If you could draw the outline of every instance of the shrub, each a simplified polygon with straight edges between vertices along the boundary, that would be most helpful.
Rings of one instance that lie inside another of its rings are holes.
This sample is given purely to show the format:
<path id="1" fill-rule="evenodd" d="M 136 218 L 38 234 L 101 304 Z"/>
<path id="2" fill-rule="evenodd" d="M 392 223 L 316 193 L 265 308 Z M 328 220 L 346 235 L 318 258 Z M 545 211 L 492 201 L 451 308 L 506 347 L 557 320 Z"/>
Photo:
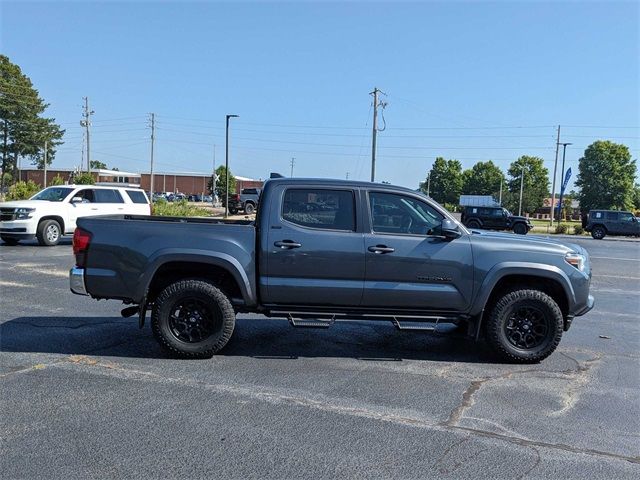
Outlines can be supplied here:
<path id="1" fill-rule="evenodd" d="M 41 186 L 30 180 L 26 182 L 20 181 L 16 183 L 10 187 L 6 196 L 6 200 L 23 200 L 28 199 L 40 191 Z"/>
<path id="2" fill-rule="evenodd" d="M 556 226 L 555 231 L 556 234 L 566 234 L 568 230 L 568 229 L 567 225 L 560 224 Z"/>
<path id="3" fill-rule="evenodd" d="M 63 178 L 58 174 L 55 177 L 54 176 L 49 184 L 51 186 L 65 185 L 64 184 L 65 182 Z"/>
<path id="4" fill-rule="evenodd" d="M 74 176 L 73 181 L 74 184 L 79 185 L 91 185 L 95 184 L 95 180 L 92 174 L 91 174 L 87 172 L 83 172 Z"/>
<path id="5" fill-rule="evenodd" d="M 582 235 L 584 232 L 584 228 L 581 226 L 574 226 L 574 234 L 577 235 Z"/>
<path id="6" fill-rule="evenodd" d="M 153 203 L 153 215 L 162 216 L 175 216 L 179 217 L 194 216 L 212 216 L 208 210 L 193 205 L 189 205 L 187 201 L 183 200 L 176 202 L 168 202 L 164 199 L 160 199 Z"/>

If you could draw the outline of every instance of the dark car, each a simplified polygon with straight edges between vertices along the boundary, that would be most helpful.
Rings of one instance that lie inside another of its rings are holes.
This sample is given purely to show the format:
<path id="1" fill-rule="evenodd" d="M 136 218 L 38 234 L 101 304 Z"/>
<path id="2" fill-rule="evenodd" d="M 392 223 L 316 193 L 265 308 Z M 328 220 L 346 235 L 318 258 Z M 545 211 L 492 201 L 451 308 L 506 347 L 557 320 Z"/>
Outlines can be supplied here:
<path id="1" fill-rule="evenodd" d="M 502 207 L 494 207 L 466 206 L 463 210 L 461 218 L 462 223 L 466 226 L 473 229 L 500 230 L 510 230 L 517 234 L 525 235 L 534 227 L 528 218 L 521 216 L 514 216 L 509 211 Z"/>
<path id="2" fill-rule="evenodd" d="M 590 210 L 587 223 L 585 230 L 590 233 L 594 239 L 603 239 L 606 235 L 619 236 L 640 236 L 640 223 L 633 213 L 628 211 L 602 210 Z"/>

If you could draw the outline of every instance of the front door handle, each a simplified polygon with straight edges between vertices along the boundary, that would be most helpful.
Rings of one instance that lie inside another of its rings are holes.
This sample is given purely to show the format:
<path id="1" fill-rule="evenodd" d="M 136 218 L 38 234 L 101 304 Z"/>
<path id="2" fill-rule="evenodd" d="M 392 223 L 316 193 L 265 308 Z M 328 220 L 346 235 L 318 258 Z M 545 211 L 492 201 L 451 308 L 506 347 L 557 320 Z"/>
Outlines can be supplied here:
<path id="1" fill-rule="evenodd" d="M 376 254 L 381 254 L 392 253 L 396 250 L 394 248 L 388 247 L 384 245 L 375 245 L 377 246 L 372 246 L 368 247 L 368 250 Z"/>
<path id="2" fill-rule="evenodd" d="M 295 242 L 291 240 L 285 240 L 281 241 L 278 241 L 274 242 L 274 246 L 278 247 L 282 249 L 289 249 L 298 248 L 302 246 L 300 243 Z"/>

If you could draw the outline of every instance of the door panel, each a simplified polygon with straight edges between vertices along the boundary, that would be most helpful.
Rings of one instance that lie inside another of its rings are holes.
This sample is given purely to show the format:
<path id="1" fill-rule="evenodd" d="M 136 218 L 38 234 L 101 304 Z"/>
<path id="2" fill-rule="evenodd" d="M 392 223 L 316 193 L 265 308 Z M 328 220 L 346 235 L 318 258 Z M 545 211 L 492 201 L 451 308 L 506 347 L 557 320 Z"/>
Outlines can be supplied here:
<path id="1" fill-rule="evenodd" d="M 267 256 L 267 265 L 261 281 L 266 283 L 266 296 L 263 303 L 318 306 L 358 306 L 361 300 L 364 282 L 364 245 L 362 232 L 356 232 L 355 209 L 355 192 L 351 190 L 331 190 L 315 188 L 282 188 L 274 194 L 274 200 L 279 197 L 282 208 L 271 208 L 267 245 L 263 251 Z"/>
<path id="2" fill-rule="evenodd" d="M 369 208 L 372 213 L 371 224 L 374 232 L 365 234 L 366 273 L 362 307 L 382 307 L 404 309 L 462 311 L 469 308 L 473 289 L 473 260 L 470 242 L 466 236 L 450 241 L 445 240 L 438 235 L 443 216 L 425 202 L 414 197 L 388 193 L 369 192 Z"/>

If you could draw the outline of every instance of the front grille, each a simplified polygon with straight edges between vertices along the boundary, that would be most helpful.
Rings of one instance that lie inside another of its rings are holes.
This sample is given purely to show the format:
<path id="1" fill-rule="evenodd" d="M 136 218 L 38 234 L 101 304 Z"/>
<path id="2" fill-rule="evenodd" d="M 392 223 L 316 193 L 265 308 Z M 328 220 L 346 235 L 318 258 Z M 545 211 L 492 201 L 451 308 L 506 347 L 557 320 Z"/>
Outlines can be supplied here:
<path id="1" fill-rule="evenodd" d="M 10 221 L 15 219 L 15 209 L 13 208 L 0 208 L 0 221 Z"/>

